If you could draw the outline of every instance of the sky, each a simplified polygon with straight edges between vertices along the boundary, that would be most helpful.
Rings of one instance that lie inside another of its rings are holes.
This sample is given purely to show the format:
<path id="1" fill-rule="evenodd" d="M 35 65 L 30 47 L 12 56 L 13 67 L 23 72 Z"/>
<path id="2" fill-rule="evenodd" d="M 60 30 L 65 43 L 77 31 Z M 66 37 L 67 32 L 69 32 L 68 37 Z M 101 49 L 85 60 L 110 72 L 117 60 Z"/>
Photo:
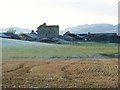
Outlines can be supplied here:
<path id="1" fill-rule="evenodd" d="M 25 28 L 33 30 L 36 30 L 38 26 L 44 23 L 45 23 L 48 25 L 59 25 L 60 29 L 60 30 L 64 30 L 66 28 L 80 25 L 85 24 L 104 23 L 109 23 L 114 25 L 118 23 L 118 1 L 120 0 L 0 0 L 0 28 L 17 27 Z"/>

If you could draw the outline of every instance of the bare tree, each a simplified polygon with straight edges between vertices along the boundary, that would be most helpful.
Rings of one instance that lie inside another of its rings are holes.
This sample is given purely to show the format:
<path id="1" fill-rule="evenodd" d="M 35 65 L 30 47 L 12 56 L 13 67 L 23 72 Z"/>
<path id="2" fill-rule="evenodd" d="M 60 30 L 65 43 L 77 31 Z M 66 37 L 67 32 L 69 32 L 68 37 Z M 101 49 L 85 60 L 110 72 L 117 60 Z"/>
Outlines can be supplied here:
<path id="1" fill-rule="evenodd" d="M 7 32 L 7 33 L 11 33 L 15 34 L 16 30 L 15 28 L 9 28 Z"/>

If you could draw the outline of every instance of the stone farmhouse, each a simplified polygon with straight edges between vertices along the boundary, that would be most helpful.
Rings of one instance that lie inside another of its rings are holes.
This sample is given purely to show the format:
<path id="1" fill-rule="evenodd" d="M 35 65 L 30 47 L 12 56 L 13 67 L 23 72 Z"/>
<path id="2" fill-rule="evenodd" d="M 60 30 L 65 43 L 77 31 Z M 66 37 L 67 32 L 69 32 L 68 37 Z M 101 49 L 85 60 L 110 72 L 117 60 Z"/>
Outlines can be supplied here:
<path id="1" fill-rule="evenodd" d="M 39 37 L 43 39 L 44 38 L 57 38 L 59 35 L 59 26 L 57 25 L 46 25 L 46 23 L 45 23 L 41 25 L 37 28 L 37 31 L 36 31 Z"/>

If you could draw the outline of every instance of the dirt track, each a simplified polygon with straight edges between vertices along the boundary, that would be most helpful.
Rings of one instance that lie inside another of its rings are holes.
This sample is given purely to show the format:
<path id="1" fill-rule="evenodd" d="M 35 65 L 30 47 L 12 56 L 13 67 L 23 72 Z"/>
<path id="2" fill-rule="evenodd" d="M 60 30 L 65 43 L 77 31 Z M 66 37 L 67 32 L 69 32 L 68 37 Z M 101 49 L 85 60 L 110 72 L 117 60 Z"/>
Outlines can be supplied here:
<path id="1" fill-rule="evenodd" d="M 38 88 L 56 88 L 60 87 L 67 88 L 69 87 L 74 88 L 76 87 L 81 88 L 91 88 L 89 87 L 98 88 L 107 88 L 118 87 L 118 59 L 113 58 L 111 59 L 88 59 L 62 59 L 58 58 L 60 59 L 23 59 L 3 60 L 2 67 L 3 65 L 3 79 L 2 77 L 3 88 L 10 87 L 8 88 L 18 87 L 22 88 L 24 87 L 29 88 L 27 87 Z"/>

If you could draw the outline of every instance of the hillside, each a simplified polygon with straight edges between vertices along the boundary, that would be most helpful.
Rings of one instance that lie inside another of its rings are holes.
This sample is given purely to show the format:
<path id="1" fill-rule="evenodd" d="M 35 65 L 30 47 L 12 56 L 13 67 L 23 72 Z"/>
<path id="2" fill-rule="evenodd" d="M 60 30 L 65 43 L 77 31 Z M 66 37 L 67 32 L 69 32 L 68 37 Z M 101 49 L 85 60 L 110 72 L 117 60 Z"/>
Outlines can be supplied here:
<path id="1" fill-rule="evenodd" d="M 72 27 L 67 28 L 64 30 L 60 30 L 60 34 L 64 34 L 65 32 L 70 31 L 70 32 L 78 34 L 83 33 L 89 33 L 87 32 L 96 33 L 118 33 L 118 25 L 106 24 L 94 24 L 88 25 L 90 24 L 83 24 L 85 25 L 80 25 Z M 29 29 L 22 28 L 16 27 L 10 27 L 15 29 L 17 34 L 22 32 L 23 33 L 29 33 L 32 31 Z M 8 32 L 6 31 L 10 28 L 0 28 L 0 32 Z"/>
<path id="2" fill-rule="evenodd" d="M 88 25 L 90 24 L 86 24 L 77 26 L 73 27 L 67 28 L 64 30 L 60 32 L 63 34 L 67 31 L 71 31 L 70 32 L 78 34 L 83 33 L 89 33 L 87 32 L 96 33 L 118 33 L 118 25 L 106 24 L 94 24 Z"/>
<path id="3" fill-rule="evenodd" d="M 90 43 L 85 43 L 77 45 L 70 45 L 54 44 L 49 44 L 37 42 L 22 41 L 18 40 L 6 39 L 2 39 L 2 58 L 44 58 L 42 57 L 46 58 L 63 57 L 82 56 L 86 55 L 84 56 L 91 55 L 99 55 L 104 54 L 104 55 L 108 54 L 109 55 L 118 53 L 118 46 L 114 44 L 108 44 L 98 43 L 94 44 Z"/>

